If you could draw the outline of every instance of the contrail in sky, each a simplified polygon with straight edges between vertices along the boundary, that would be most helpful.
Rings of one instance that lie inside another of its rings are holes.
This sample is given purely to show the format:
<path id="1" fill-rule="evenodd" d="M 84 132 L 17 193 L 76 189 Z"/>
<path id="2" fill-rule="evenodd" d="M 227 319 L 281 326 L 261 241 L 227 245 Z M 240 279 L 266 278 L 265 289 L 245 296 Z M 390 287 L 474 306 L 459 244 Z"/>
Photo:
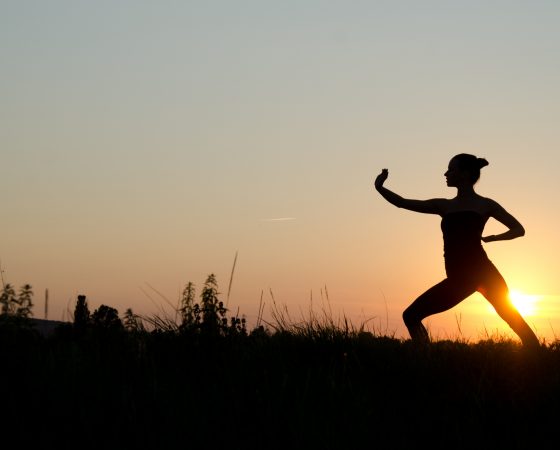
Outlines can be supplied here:
<path id="1" fill-rule="evenodd" d="M 296 220 L 296 218 L 292 217 L 283 217 L 279 218 L 275 218 L 261 219 L 261 221 L 270 222 L 276 222 L 289 221 Z"/>

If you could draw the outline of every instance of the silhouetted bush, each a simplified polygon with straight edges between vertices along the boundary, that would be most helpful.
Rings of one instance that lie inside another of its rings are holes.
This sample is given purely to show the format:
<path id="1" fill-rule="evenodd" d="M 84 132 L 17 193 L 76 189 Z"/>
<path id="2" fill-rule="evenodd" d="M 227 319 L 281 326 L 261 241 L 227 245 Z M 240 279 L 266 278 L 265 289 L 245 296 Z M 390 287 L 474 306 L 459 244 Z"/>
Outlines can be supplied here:
<path id="1" fill-rule="evenodd" d="M 3 288 L 2 293 L 0 296 L 0 302 L 1 308 L 0 315 L 28 318 L 32 316 L 32 311 L 33 303 L 32 301 L 33 293 L 31 285 L 27 284 L 23 285 L 20 289 L 19 294 L 16 294 L 14 287 L 10 284 L 6 284 Z"/>
<path id="2" fill-rule="evenodd" d="M 123 330 L 124 328 L 123 324 L 118 314 L 118 310 L 112 307 L 105 305 L 101 305 L 91 316 L 91 325 L 96 328 L 99 328 L 111 330 Z"/>

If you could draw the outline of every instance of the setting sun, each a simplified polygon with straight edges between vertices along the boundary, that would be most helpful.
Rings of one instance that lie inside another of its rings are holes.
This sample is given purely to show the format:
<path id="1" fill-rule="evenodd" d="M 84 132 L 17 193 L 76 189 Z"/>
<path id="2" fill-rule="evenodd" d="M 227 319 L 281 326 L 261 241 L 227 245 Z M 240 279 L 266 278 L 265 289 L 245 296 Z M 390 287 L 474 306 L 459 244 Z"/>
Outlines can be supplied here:
<path id="1" fill-rule="evenodd" d="M 509 296 L 511 300 L 514 305 L 523 316 L 528 316 L 535 315 L 537 309 L 536 305 L 541 296 L 536 295 L 531 295 L 520 292 L 521 291 L 511 290 Z"/>

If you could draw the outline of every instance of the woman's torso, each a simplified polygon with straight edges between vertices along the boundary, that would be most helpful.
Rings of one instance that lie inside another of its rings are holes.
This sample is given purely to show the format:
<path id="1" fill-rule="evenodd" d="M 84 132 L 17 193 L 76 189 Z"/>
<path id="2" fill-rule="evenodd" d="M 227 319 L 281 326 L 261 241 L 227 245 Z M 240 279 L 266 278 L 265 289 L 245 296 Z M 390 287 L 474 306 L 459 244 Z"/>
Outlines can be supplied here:
<path id="1" fill-rule="evenodd" d="M 481 239 L 482 235 L 488 216 L 478 211 L 472 210 L 453 210 L 442 214 L 441 229 L 443 234 L 444 250 L 444 255 L 446 270 L 454 273 L 458 271 L 463 272 L 470 269 L 474 269 L 483 263 L 489 261 L 486 253 L 482 246 Z"/>

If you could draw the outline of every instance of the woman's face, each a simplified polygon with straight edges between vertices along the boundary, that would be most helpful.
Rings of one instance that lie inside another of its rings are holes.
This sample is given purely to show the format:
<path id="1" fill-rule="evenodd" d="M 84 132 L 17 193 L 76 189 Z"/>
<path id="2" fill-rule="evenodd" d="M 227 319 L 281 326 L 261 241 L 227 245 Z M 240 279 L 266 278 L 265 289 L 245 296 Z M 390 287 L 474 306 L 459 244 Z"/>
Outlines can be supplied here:
<path id="1" fill-rule="evenodd" d="M 468 180 L 467 173 L 459 168 L 459 164 L 456 160 L 452 159 L 448 165 L 448 169 L 445 173 L 446 181 L 448 186 L 453 187 L 457 187 L 461 184 Z"/>

